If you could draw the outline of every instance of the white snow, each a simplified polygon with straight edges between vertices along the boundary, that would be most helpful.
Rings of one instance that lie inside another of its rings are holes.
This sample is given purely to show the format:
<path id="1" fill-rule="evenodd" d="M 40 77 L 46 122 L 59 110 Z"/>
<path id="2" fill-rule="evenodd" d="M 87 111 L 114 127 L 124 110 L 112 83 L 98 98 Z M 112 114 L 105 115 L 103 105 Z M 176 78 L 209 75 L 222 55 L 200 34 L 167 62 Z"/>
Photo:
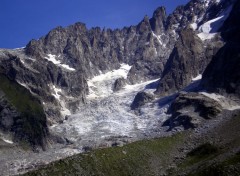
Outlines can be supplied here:
<path id="1" fill-rule="evenodd" d="M 223 98 L 224 98 L 224 96 L 213 93 L 201 92 L 200 93 L 200 94 L 204 95 L 216 101 L 220 102 L 220 99 Z"/>
<path id="2" fill-rule="evenodd" d="M 33 92 L 32 92 L 28 85 L 19 81 L 18 79 L 17 82 L 17 83 L 24 87 L 28 90 L 29 90 L 30 93 L 34 95 L 37 95 Z"/>
<path id="3" fill-rule="evenodd" d="M 128 65 L 123 63 L 119 69 L 107 72 L 94 77 L 92 79 L 88 80 L 89 92 L 90 92 L 88 96 L 86 97 L 88 98 L 105 97 L 109 95 L 113 92 L 112 89 L 113 84 L 115 80 L 122 77 L 125 79 L 127 78 L 127 75 L 129 71 L 131 68 L 132 67 Z"/>
<path id="4" fill-rule="evenodd" d="M 203 41 L 213 39 L 216 35 L 218 33 L 206 33 L 202 32 L 202 33 L 197 34 L 199 38 Z"/>
<path id="5" fill-rule="evenodd" d="M 4 138 L 5 137 L 1 137 L 2 135 L 1 133 L 0 135 L 0 139 L 1 139 L 5 142 L 9 144 L 13 144 L 14 142 L 12 140 Z"/>
<path id="6" fill-rule="evenodd" d="M 240 105 L 239 105 L 235 102 L 234 101 L 227 98 L 221 95 L 215 93 L 201 92 L 199 93 L 208 97 L 218 102 L 223 108 L 223 109 L 232 110 L 240 109 Z"/>
<path id="7" fill-rule="evenodd" d="M 161 40 L 161 36 L 159 35 L 157 35 L 153 32 L 152 31 L 153 36 L 157 39 L 161 46 L 162 44 L 163 46 L 163 42 Z"/>
<path id="8" fill-rule="evenodd" d="M 157 49 L 158 48 L 154 47 L 154 52 L 156 57 L 158 54 Z"/>
<path id="9" fill-rule="evenodd" d="M 15 48 L 12 50 L 20 50 L 25 49 L 25 45 L 24 47 Z"/>
<path id="10" fill-rule="evenodd" d="M 60 100 L 62 90 L 59 88 L 58 88 L 54 85 L 51 87 L 53 88 L 53 92 L 52 95 L 58 100 Z"/>
<path id="11" fill-rule="evenodd" d="M 208 7 L 210 2 L 210 0 L 204 0 L 205 6 L 206 7 Z"/>
<path id="12" fill-rule="evenodd" d="M 178 28 L 180 24 L 178 23 L 173 25 L 174 28 Z"/>
<path id="13" fill-rule="evenodd" d="M 69 109 L 67 109 L 66 104 L 66 102 L 64 100 L 64 95 L 65 97 L 63 90 L 59 88 L 58 88 L 54 85 L 53 85 L 49 87 L 53 88 L 52 89 L 52 94 L 60 104 L 61 105 L 61 109 L 60 111 L 62 115 L 63 116 L 65 117 L 67 115 L 71 115 L 71 113 Z"/>
<path id="14" fill-rule="evenodd" d="M 5 143 L 13 144 L 13 141 L 9 140 L 3 138 L 3 141 L 7 142 Z"/>
<path id="15" fill-rule="evenodd" d="M 224 22 L 228 17 L 231 11 L 232 7 L 231 5 L 230 7 L 223 12 L 217 17 L 204 23 L 204 24 L 200 26 L 198 30 L 199 30 L 200 33 L 198 35 L 199 38 L 204 41 L 207 40 L 212 39 L 218 32 L 218 31 L 223 24 Z M 209 4 L 209 0 L 207 1 Z"/>
<path id="16" fill-rule="evenodd" d="M 189 25 L 191 26 L 193 30 L 197 30 L 198 26 L 198 25 L 200 18 L 199 18 L 196 16 L 194 16 L 193 23 Z"/>
<path id="17" fill-rule="evenodd" d="M 195 22 L 191 24 L 190 24 L 193 30 L 196 30 L 198 26 L 199 25 Z"/>
<path id="18" fill-rule="evenodd" d="M 115 80 L 120 77 L 127 77 L 127 74 L 131 67 L 130 65 L 122 64 L 120 69 L 115 70 L 96 76 L 90 80 L 88 82 L 91 94 L 87 96 L 88 103 L 80 108 L 79 106 L 79 112 L 70 116 L 63 124 L 59 124 L 51 127 L 52 131 L 64 136 L 69 139 L 76 142 L 80 146 L 85 144 L 94 143 L 98 141 L 103 141 L 113 137 L 125 136 L 131 138 L 138 138 L 139 136 L 143 136 L 153 130 L 158 131 L 160 128 L 160 124 L 167 118 L 166 111 L 169 105 L 169 100 L 165 99 L 166 103 L 159 105 L 161 100 L 156 100 L 143 106 L 137 116 L 131 109 L 130 106 L 136 94 L 140 91 L 145 91 L 151 94 L 155 89 L 146 88 L 147 85 L 158 80 L 149 81 L 133 85 L 127 85 L 121 90 L 117 92 L 112 92 L 112 86 Z M 151 132 L 152 135 L 154 132 Z"/>
<path id="19" fill-rule="evenodd" d="M 60 57 L 60 55 L 58 56 L 50 54 L 48 54 L 47 57 L 44 58 L 46 59 L 54 64 L 70 71 L 75 71 L 75 69 L 70 67 L 69 65 L 63 64 L 62 64 L 60 60 L 58 60 L 56 59 Z"/>
<path id="20" fill-rule="evenodd" d="M 71 111 L 66 107 L 66 103 L 64 101 L 60 101 L 61 109 L 61 111 L 60 111 L 63 117 L 71 115 Z"/>
<path id="21" fill-rule="evenodd" d="M 192 79 L 192 81 L 197 81 L 202 79 L 202 75 L 200 73 L 199 75 Z"/>

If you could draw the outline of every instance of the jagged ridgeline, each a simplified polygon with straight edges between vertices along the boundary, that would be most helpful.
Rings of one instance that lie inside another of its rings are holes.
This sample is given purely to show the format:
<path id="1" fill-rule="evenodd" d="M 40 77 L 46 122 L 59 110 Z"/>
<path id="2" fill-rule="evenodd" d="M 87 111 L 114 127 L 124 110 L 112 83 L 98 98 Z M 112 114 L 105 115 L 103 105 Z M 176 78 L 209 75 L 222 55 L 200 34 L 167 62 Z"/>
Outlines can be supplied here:
<path id="1" fill-rule="evenodd" d="M 57 27 L 44 36 L 36 40 L 31 40 L 24 48 L 9 50 L 0 48 L 0 127 L 1 131 L 0 145 L 13 147 L 2 151 L 13 152 L 19 141 L 27 141 L 34 146 L 42 146 L 46 151 L 37 150 L 40 154 L 26 154 L 22 150 L 18 157 L 26 156 L 27 164 L 19 165 L 19 170 L 12 168 L 13 174 L 17 174 L 25 168 L 30 169 L 41 163 L 45 164 L 76 153 L 92 151 L 86 154 L 77 155 L 63 160 L 57 161 L 31 174 L 49 175 L 53 174 L 106 175 L 171 175 L 186 174 L 207 175 L 212 172 L 216 173 L 223 167 L 221 174 L 229 171 L 233 163 L 233 173 L 239 172 L 239 140 L 240 78 L 240 41 L 240 22 L 239 18 L 240 10 L 240 0 L 192 0 L 184 6 L 180 6 L 171 14 L 167 16 L 165 8 L 160 7 L 155 10 L 151 18 L 145 16 L 139 24 L 119 29 L 102 29 L 98 27 L 87 29 L 86 25 L 79 22 L 67 27 Z M 10 161 L 14 163 L 15 156 L 2 152 L 3 163 Z M 8 133 L 15 137 L 13 143 L 9 140 Z M 4 166 L 0 164 L 3 174 L 8 173 Z M 47 141 L 52 146 L 46 147 Z M 155 138 L 151 140 L 142 140 L 148 138 Z M 16 166 L 12 163 L 8 166 Z M 165 138 L 156 139 L 161 136 Z"/>

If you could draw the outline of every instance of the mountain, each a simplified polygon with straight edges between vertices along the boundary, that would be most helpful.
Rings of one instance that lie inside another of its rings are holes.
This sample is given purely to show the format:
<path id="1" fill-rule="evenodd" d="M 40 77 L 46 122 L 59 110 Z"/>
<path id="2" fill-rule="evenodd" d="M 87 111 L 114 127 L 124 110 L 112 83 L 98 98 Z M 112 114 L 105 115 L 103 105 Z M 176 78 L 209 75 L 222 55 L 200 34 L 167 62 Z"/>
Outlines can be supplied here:
<path id="1" fill-rule="evenodd" d="M 204 128 L 215 137 L 212 127 L 219 128 L 217 121 L 221 122 L 227 116 L 238 116 L 239 102 L 239 23 L 238 16 L 240 7 L 238 0 L 192 0 L 184 6 L 180 6 L 168 17 L 164 7 L 160 7 L 155 10 L 152 17 L 145 16 L 139 24 L 121 29 L 86 28 L 85 24 L 79 22 L 65 28 L 58 27 L 50 31 L 47 35 L 35 40 L 31 40 L 26 47 L 12 50 L 0 49 L 0 142 L 2 158 L 0 165 L 3 175 L 12 175 L 24 172 L 64 157 L 102 147 L 119 146 L 142 139 L 174 135 L 180 131 L 189 130 L 185 133 L 196 134 L 197 139 L 190 142 L 193 150 L 195 141 L 205 139 Z M 181 142 L 180 146 L 185 147 Z M 19 151 L 17 155 L 15 151 Z"/>
<path id="2" fill-rule="evenodd" d="M 222 33 L 221 34 L 223 38 L 226 43 L 225 44 L 212 59 L 211 62 L 206 69 L 203 75 L 202 85 L 206 90 L 214 92 L 218 92 L 222 94 L 235 96 L 238 98 L 240 97 L 239 80 L 240 77 L 238 69 L 239 64 L 239 49 L 240 45 L 239 41 L 240 37 L 238 32 L 240 28 L 240 21 L 236 18 L 239 11 L 239 1 L 233 8 L 229 16 L 229 17 L 221 28 Z"/>

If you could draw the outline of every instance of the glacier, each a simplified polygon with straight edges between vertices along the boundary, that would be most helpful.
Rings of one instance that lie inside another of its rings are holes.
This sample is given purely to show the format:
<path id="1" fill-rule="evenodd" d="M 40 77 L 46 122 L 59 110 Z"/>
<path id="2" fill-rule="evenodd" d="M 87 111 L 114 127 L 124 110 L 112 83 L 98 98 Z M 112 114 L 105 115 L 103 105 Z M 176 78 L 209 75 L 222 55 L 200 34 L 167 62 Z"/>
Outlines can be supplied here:
<path id="1" fill-rule="evenodd" d="M 128 84 L 121 90 L 117 92 L 113 92 L 112 87 L 116 79 L 123 77 L 126 78 L 131 66 L 122 63 L 119 69 L 103 73 L 88 80 L 88 84 L 90 89 L 90 93 L 87 97 L 87 104 L 81 106 L 77 113 L 71 115 L 61 124 L 54 125 L 49 129 L 54 133 L 60 135 L 74 143 L 75 147 L 80 149 L 86 146 L 100 147 L 98 145 L 111 145 L 112 138 L 134 141 L 153 134 L 156 133 L 160 136 L 161 124 L 169 117 L 166 113 L 167 109 L 169 106 L 169 101 L 164 100 L 167 103 L 160 103 L 160 100 L 156 98 L 154 101 L 145 105 L 137 112 L 130 109 L 130 106 L 136 94 L 140 91 L 145 91 L 153 94 L 155 88 L 148 85 L 156 83 L 157 79 L 133 85 Z"/>

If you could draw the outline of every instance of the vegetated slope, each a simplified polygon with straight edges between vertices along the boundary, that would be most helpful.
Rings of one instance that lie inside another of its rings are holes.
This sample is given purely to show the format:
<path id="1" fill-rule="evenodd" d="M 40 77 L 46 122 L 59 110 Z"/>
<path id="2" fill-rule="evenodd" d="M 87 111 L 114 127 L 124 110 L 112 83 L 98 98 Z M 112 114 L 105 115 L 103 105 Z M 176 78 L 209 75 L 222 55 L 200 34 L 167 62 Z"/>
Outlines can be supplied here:
<path id="1" fill-rule="evenodd" d="M 34 146 L 39 145 L 45 148 L 48 134 L 48 130 L 47 126 L 46 117 L 42 106 L 38 99 L 32 95 L 29 91 L 14 81 L 11 80 L 4 75 L 0 73 L 0 95 L 1 93 L 0 106 L 1 111 L 0 118 L 0 124 L 3 133 L 10 133 L 13 135 L 14 141 L 19 142 L 19 140 L 25 142 L 25 143 L 29 142 Z"/>
<path id="2" fill-rule="evenodd" d="M 211 127 L 205 127 L 197 130 L 191 130 L 168 137 L 161 138 L 136 142 L 120 147 L 115 147 L 104 149 L 100 149 L 83 154 L 81 154 L 54 162 L 47 166 L 35 171 L 25 174 L 26 175 L 94 175 L 103 175 L 107 176 L 124 175 L 162 175 L 160 174 L 172 175 L 238 175 L 239 171 L 240 159 L 239 155 L 240 149 L 240 133 L 239 129 L 240 125 L 240 111 L 234 112 L 226 112 L 222 117 L 222 121 L 219 123 L 214 123 L 215 120 L 211 121 L 209 126 L 214 125 Z"/>

